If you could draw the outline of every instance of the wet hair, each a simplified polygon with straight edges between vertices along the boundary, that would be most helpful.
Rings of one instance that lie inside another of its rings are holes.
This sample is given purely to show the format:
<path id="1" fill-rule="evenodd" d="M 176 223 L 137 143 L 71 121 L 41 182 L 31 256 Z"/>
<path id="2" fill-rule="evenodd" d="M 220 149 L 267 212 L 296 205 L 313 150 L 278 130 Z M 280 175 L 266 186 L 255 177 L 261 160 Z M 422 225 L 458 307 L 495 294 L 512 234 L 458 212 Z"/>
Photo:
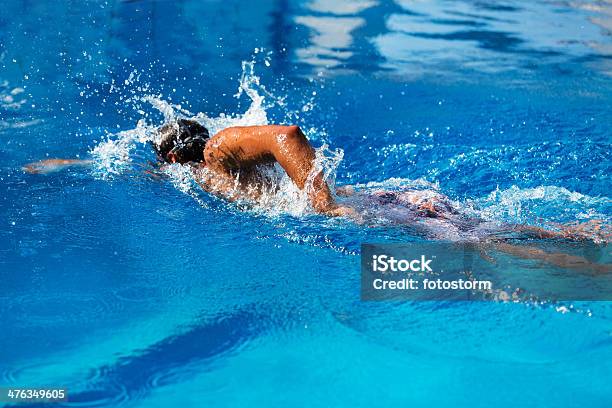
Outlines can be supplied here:
<path id="1" fill-rule="evenodd" d="M 179 119 L 158 128 L 159 136 L 157 141 L 152 144 L 159 158 L 167 162 L 173 162 L 172 158 L 179 163 L 184 163 L 192 161 L 196 162 L 200 162 L 204 160 L 203 151 L 206 143 L 209 138 L 209 133 L 206 128 L 194 120 L 183 119 Z"/>

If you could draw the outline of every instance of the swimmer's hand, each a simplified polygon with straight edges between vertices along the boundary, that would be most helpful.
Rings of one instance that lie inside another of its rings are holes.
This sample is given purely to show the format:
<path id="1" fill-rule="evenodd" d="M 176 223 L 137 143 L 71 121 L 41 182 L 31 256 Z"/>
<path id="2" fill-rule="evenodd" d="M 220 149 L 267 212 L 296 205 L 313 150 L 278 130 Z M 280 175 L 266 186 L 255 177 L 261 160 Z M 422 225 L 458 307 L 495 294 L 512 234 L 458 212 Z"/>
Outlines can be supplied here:
<path id="1" fill-rule="evenodd" d="M 64 169 L 68 167 L 75 166 L 83 166 L 91 164 L 92 160 L 66 159 L 49 159 L 31 163 L 26 165 L 22 168 L 25 172 L 33 174 L 46 174 Z"/>
<path id="2" fill-rule="evenodd" d="M 608 243 L 612 237 L 612 233 L 610 231 L 609 226 L 601 220 L 594 219 L 583 223 L 574 223 L 561 226 L 561 231 L 560 233 L 563 238 L 578 241 L 588 240 L 597 243 Z"/>

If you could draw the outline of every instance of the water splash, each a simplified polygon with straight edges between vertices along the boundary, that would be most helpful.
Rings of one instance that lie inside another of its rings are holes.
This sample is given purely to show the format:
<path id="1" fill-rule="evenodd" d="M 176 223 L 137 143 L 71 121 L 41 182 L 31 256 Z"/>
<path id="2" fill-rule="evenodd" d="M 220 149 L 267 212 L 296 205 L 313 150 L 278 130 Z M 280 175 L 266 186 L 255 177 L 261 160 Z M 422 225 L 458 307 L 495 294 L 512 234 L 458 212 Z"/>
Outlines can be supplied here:
<path id="1" fill-rule="evenodd" d="M 212 135 L 228 127 L 262 125 L 269 124 L 268 112 L 271 107 L 283 108 L 286 119 L 295 113 L 287 108 L 284 97 L 277 97 L 265 88 L 256 72 L 256 57 L 249 61 L 243 61 L 237 92 L 233 97 L 240 98 L 246 97 L 251 102 L 244 113 L 222 113 L 214 118 L 202 112 L 194 114 L 180 105 L 164 100 L 161 95 L 148 94 L 150 87 L 138 84 L 139 75 L 133 71 L 124 83 L 131 88 L 123 91 L 118 86 L 114 88 L 128 95 L 123 100 L 144 116 L 133 129 L 110 135 L 90 151 L 94 162 L 94 174 L 101 178 L 110 178 L 129 169 L 138 147 L 155 140 L 158 135 L 156 129 L 159 124 L 148 121 L 149 115 L 143 110 L 150 108 L 161 114 L 166 122 L 179 118 L 193 119 L 207 127 Z M 522 189 L 516 186 L 505 190 L 496 190 L 485 197 L 463 201 L 450 201 L 453 205 L 476 217 L 491 221 L 518 224 L 542 225 L 541 220 L 560 222 L 579 220 L 601 219 L 609 224 L 610 218 L 604 215 L 610 212 L 611 200 L 583 195 L 561 187 L 549 186 Z M 275 217 L 284 214 L 300 216 L 313 212 L 308 199 L 307 189 L 299 190 L 278 164 L 260 169 L 269 185 L 262 189 L 262 194 L 257 203 L 238 203 L 242 210 L 246 209 L 262 215 Z M 426 179 L 391 178 L 387 180 L 354 185 L 355 189 L 366 193 L 378 190 L 396 191 L 410 189 L 420 190 L 423 194 L 438 195 L 440 190 L 439 184 Z M 321 172 L 333 191 L 337 168 L 343 157 L 343 150 L 332 150 L 325 144 L 316 150 L 315 170 L 313 174 Z M 176 188 L 191 196 L 204 206 L 201 190 L 187 167 L 178 170 L 176 165 L 164 171 Z M 314 98 L 309 103 L 314 105 Z"/>
<path id="2" fill-rule="evenodd" d="M 291 117 L 283 97 L 277 97 L 266 89 L 255 72 L 256 62 L 254 57 L 251 61 L 243 61 L 238 90 L 234 97 L 239 99 L 246 95 L 251 102 L 244 113 L 222 113 L 216 117 L 212 117 L 202 112 L 195 114 L 180 106 L 163 99 L 161 95 L 139 94 L 150 89 L 146 86 L 138 85 L 139 77 L 138 72 L 132 72 L 124 82 L 126 97 L 121 99 L 144 117 L 138 121 L 136 128 L 109 135 L 90 151 L 94 164 L 94 176 L 106 179 L 123 173 L 130 168 L 136 151 L 139 146 L 155 141 L 160 136 L 156 130 L 159 125 L 146 120 L 150 117 L 145 110 L 147 106 L 162 114 L 165 123 L 180 118 L 185 118 L 197 121 L 206 127 L 212 135 L 227 127 L 263 125 L 269 124 L 268 110 L 276 105 L 287 111 L 285 117 Z M 268 216 L 277 216 L 283 214 L 298 216 L 313 212 L 307 196 L 308 186 L 303 190 L 298 189 L 280 166 L 278 165 L 260 169 L 269 185 L 265 186 L 257 203 L 249 203 L 243 208 Z M 190 168 L 186 166 L 175 165 L 164 167 L 163 172 L 177 189 L 193 197 L 200 205 L 206 206 Z M 336 169 L 343 157 L 342 150 L 331 150 L 326 144 L 316 150 L 315 171 L 317 175 L 320 171 L 324 178 L 330 185 L 334 184 Z M 111 92 L 121 92 L 122 87 L 112 85 Z"/>
<path id="3" fill-rule="evenodd" d="M 123 84 L 111 84 L 110 92 L 121 92 L 127 95 L 118 99 L 141 114 L 144 118 L 138 121 L 136 128 L 107 135 L 106 139 L 94 147 L 90 152 L 94 161 L 95 175 L 104 178 L 121 173 L 127 169 L 132 159 L 132 154 L 139 145 L 155 141 L 158 136 L 156 130 L 159 125 L 146 120 L 151 116 L 145 110 L 147 106 L 162 114 L 165 123 L 180 118 L 186 118 L 196 120 L 208 128 L 212 135 L 225 128 L 231 126 L 263 125 L 268 124 L 266 109 L 270 106 L 266 104 L 266 95 L 272 97 L 259 82 L 259 78 L 254 71 L 255 61 L 242 63 L 243 70 L 239 86 L 237 97 L 241 97 L 244 92 L 252 102 L 246 112 L 242 114 L 222 114 L 215 118 L 210 117 L 204 113 L 194 114 L 181 106 L 163 99 L 161 95 L 148 94 L 150 87 L 146 85 L 138 85 L 139 77 L 138 72 L 132 72 Z"/>
<path id="4" fill-rule="evenodd" d="M 155 128 L 146 124 L 144 120 L 140 120 L 137 124 L 136 128 L 118 133 L 113 135 L 109 135 L 107 139 L 101 142 L 90 151 L 93 161 L 93 171 L 94 175 L 100 178 L 106 179 L 124 172 L 129 166 L 132 160 L 131 154 L 138 144 L 143 144 L 149 141 L 153 140 Z"/>
<path id="5" fill-rule="evenodd" d="M 273 167 L 262 169 L 262 172 L 266 178 L 268 186 L 263 192 L 259 200 L 252 207 L 255 212 L 269 216 L 276 216 L 284 214 L 289 214 L 293 216 L 301 216 L 314 213 L 308 195 L 312 188 L 314 176 L 320 174 L 333 191 L 334 187 L 337 168 L 343 158 L 343 151 L 340 149 L 331 149 L 325 144 L 315 150 L 315 159 L 313 169 L 304 189 L 300 190 L 281 167 L 277 164 Z"/>
<path id="6" fill-rule="evenodd" d="M 5 109 L 17 110 L 21 108 L 27 101 L 25 94 L 25 89 L 21 87 L 11 87 L 8 81 L 4 80 L 5 81 L 0 81 L 0 108 Z"/>
<path id="7" fill-rule="evenodd" d="M 140 101 L 148 103 L 162 114 L 164 118 L 164 122 L 168 122 L 174 120 L 178 115 L 188 117 L 193 115 L 191 112 L 185 109 L 179 104 L 173 104 L 167 101 L 161 99 L 161 95 L 155 96 L 150 95 L 146 95 L 139 98 Z"/>
<path id="8" fill-rule="evenodd" d="M 365 183 L 359 183 L 352 185 L 356 190 L 367 191 L 383 190 L 388 191 L 399 191 L 408 189 L 440 191 L 439 183 L 430 181 L 424 178 L 411 179 L 407 178 L 397 178 L 393 177 L 382 181 L 373 181 Z"/>
<path id="9" fill-rule="evenodd" d="M 38 124 L 43 120 L 30 116 L 24 117 L 17 114 L 19 113 L 23 114 L 23 108 L 28 102 L 28 97 L 25 88 L 17 86 L 18 87 L 11 86 L 8 81 L 0 79 L 0 131 L 7 129 L 15 129 L 24 128 Z"/>
<path id="10" fill-rule="evenodd" d="M 593 197 L 556 186 L 540 186 L 533 188 L 520 188 L 516 185 L 504 190 L 497 189 L 484 198 L 468 201 L 476 209 L 479 216 L 485 219 L 518 223 L 537 224 L 544 219 L 550 222 L 569 222 L 577 220 L 587 220 L 598 219 L 607 223 L 611 221 L 608 215 L 612 207 L 612 200 L 605 197 Z"/>
<path id="11" fill-rule="evenodd" d="M 203 208 L 211 208 L 202 198 L 198 193 L 197 185 L 190 167 L 177 164 L 173 164 L 164 167 L 162 171 L 166 175 L 168 176 L 173 186 L 180 191 L 191 197 Z"/>

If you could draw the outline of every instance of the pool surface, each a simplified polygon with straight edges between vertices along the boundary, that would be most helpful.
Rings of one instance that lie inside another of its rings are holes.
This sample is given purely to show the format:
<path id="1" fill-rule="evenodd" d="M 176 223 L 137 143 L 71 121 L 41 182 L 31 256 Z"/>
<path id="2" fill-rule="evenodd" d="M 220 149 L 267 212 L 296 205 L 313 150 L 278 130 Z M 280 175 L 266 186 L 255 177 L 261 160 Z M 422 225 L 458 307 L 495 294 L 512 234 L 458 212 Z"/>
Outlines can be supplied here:
<path id="1" fill-rule="evenodd" d="M 156 125 L 178 116 L 197 117 L 214 132 L 232 124 L 298 123 L 315 146 L 330 180 L 374 189 L 413 186 L 439 191 L 488 220 L 537 225 L 595 220 L 612 221 L 611 179 L 612 125 L 612 2 L 596 1 L 271 0 L 267 1 L 42 1 L 4 0 L 0 12 L 0 345 L 0 387 L 67 387 L 70 406 L 355 407 L 612 407 L 612 302 L 360 302 L 359 251 L 362 242 L 408 242 L 422 239 L 406 228 L 391 225 L 374 228 L 312 214 L 302 197 L 286 183 L 267 205 L 245 208 L 202 192 L 180 166 L 171 166 L 161 178 L 147 173 L 156 158 L 147 143 Z M 92 159 L 93 166 L 42 175 L 24 173 L 21 168 L 28 162 L 54 157 Z"/>

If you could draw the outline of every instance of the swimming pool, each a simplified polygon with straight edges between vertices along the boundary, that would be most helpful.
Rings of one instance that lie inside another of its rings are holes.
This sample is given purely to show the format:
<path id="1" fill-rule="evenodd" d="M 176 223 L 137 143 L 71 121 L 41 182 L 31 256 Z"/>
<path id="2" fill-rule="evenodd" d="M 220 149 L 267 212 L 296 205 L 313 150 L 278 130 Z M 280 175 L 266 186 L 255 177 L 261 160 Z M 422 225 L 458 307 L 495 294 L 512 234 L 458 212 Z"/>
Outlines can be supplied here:
<path id="1" fill-rule="evenodd" d="M 417 185 L 439 190 L 488 218 L 529 224 L 611 218 L 610 159 L 612 111 L 612 7 L 609 2 L 344 0 L 278 1 L 117 1 L 31 2 L 7 0 L 0 11 L 0 178 L 2 182 L 0 245 L 0 386 L 65 387 L 74 406 L 471 406 L 609 407 L 612 402 L 612 308 L 610 302 L 520 303 L 472 303 L 454 302 L 372 303 L 359 301 L 359 247 L 362 242 L 403 242 L 419 239 L 399 227 L 364 228 L 344 220 L 314 216 L 286 189 L 272 207 L 244 210 L 199 191 L 178 168 L 160 181 L 144 172 L 154 156 L 146 144 L 151 127 L 174 115 L 198 115 L 214 130 L 230 124 L 296 123 L 325 156 L 326 168 L 337 183 L 379 186 Z M 48 157 L 93 157 L 95 166 L 42 176 L 22 173 L 23 164 Z"/>

